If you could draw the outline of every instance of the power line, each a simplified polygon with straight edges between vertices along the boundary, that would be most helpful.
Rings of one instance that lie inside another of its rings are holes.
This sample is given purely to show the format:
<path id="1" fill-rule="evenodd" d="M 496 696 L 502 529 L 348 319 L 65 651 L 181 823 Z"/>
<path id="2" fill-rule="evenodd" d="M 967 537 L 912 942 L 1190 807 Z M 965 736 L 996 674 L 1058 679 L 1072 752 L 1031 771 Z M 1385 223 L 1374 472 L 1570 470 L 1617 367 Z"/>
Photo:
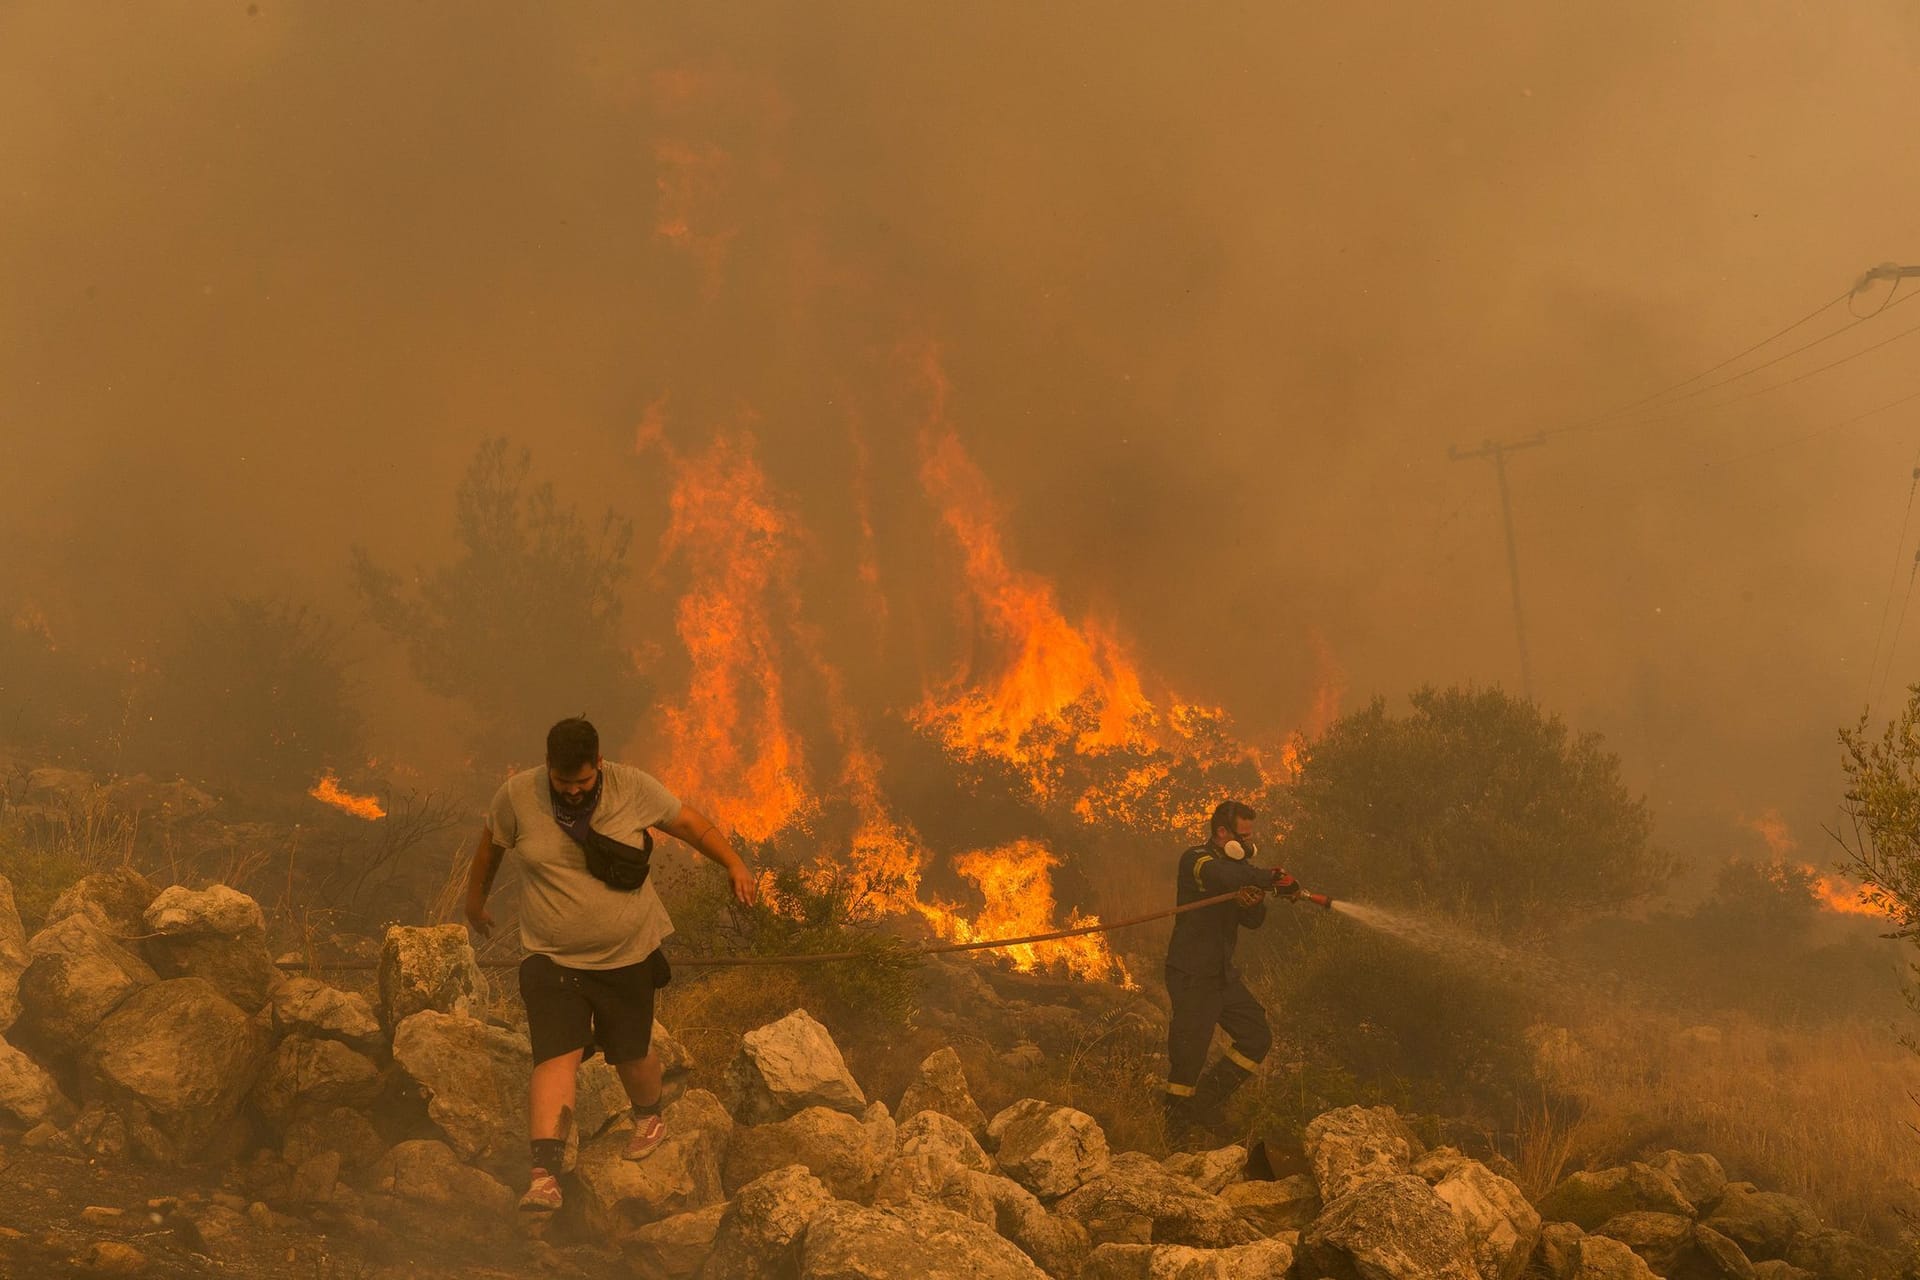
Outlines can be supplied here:
<path id="1" fill-rule="evenodd" d="M 1542 434 L 1552 436 L 1582 430 L 1614 418 L 1628 415 L 1673 392 L 1683 389 L 1757 351 L 1805 324 L 1853 295 L 1856 285 L 1830 299 L 1795 321 L 1765 338 L 1707 368 L 1618 408 L 1572 424 L 1548 430 Z"/>
<path id="2" fill-rule="evenodd" d="M 1634 423 L 1619 422 L 1647 411 L 1659 414 L 1683 401 L 1733 383 L 1822 344 L 1918 296 L 1911 293 L 1895 300 L 1902 284 L 1907 277 L 1920 276 L 1920 268 L 1887 263 L 1868 270 L 1854 285 L 1772 334 L 1705 369 L 1622 406 L 1542 433 L 1549 437 L 1592 430 L 1611 425 L 1645 425 L 1660 418 Z M 1838 328 L 1788 350 L 1760 364 L 1696 388 L 1692 385 L 1755 353 L 1820 316 L 1844 300 L 1852 319 Z M 1864 315 L 1853 312 L 1849 301 L 1875 281 L 1890 278 L 1895 286 L 1877 308 Z M 1762 390 L 1789 385 L 1794 379 Z M 1736 403 L 1737 398 L 1720 403 Z"/>

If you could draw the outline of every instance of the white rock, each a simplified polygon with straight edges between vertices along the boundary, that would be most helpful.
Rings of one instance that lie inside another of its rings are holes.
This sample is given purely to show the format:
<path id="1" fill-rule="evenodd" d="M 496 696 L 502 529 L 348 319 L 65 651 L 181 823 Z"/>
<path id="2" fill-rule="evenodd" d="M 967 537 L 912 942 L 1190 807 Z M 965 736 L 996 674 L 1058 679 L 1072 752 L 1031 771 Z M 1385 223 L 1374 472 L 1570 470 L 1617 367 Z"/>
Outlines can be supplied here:
<path id="1" fill-rule="evenodd" d="M 740 1051 L 729 1069 L 725 1094 L 737 1120 L 756 1124 L 786 1118 L 808 1107 L 820 1106 L 858 1116 L 866 1111 L 867 1099 L 847 1068 L 843 1056 L 825 1028 L 804 1010 L 798 1009 L 775 1022 L 745 1033 Z"/>
<path id="2" fill-rule="evenodd" d="M 524 1036 L 460 1015 L 424 1009 L 405 1018 L 394 1031 L 393 1063 L 418 1086 L 427 1101 L 427 1114 L 460 1156 L 505 1174 L 521 1168 L 526 1160 L 528 1088 L 532 1065 L 530 1048 Z"/>
<path id="3" fill-rule="evenodd" d="M 1091 1116 L 1072 1108 L 1025 1099 L 999 1112 L 988 1125 L 989 1138 L 997 1144 L 996 1157 L 1003 1173 L 1045 1200 L 1066 1195 L 1106 1170 L 1111 1157 L 1104 1132 Z"/>
<path id="4" fill-rule="evenodd" d="M 176 884 L 162 890 L 145 909 L 143 919 L 149 932 L 165 936 L 205 936 L 236 937 L 249 933 L 264 933 L 265 924 L 262 910 L 254 899 L 224 884 L 214 884 L 203 890 L 192 890 Z"/>
<path id="5" fill-rule="evenodd" d="M 0 1110 L 22 1124 L 30 1127 L 70 1109 L 71 1105 L 65 1098 L 53 1077 L 19 1049 L 0 1038 Z"/>
<path id="6" fill-rule="evenodd" d="M 1410 1174 L 1419 1143 L 1393 1108 L 1349 1106 L 1322 1114 L 1308 1125 L 1302 1141 L 1323 1201 L 1329 1204 L 1368 1182 Z"/>

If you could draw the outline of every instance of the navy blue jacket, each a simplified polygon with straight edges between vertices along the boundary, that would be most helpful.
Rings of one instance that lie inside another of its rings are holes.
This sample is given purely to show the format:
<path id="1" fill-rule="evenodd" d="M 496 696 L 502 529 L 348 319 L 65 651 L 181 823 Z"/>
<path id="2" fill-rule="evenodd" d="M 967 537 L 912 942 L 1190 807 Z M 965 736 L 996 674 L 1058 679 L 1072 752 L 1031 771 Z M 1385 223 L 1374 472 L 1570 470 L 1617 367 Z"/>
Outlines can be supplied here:
<path id="1" fill-rule="evenodd" d="M 1232 960 L 1240 928 L 1259 928 L 1265 921 L 1267 906 L 1264 899 L 1253 907 L 1244 907 L 1234 900 L 1176 915 L 1165 967 L 1196 977 L 1229 977 L 1235 973 Z M 1183 905 L 1249 886 L 1268 888 L 1272 886 L 1272 870 L 1248 860 L 1234 861 L 1208 843 L 1185 850 L 1178 864 L 1177 905 Z"/>

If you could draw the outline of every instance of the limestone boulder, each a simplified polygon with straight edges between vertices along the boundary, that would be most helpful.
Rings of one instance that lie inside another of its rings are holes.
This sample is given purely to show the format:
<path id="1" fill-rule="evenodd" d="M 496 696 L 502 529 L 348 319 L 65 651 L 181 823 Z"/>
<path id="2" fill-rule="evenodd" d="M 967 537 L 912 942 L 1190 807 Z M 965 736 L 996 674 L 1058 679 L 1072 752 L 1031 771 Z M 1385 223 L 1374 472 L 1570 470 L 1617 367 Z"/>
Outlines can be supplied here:
<path id="1" fill-rule="evenodd" d="M 1077 1276 L 1091 1248 L 1090 1234 L 1082 1222 L 1044 1206 L 1032 1193 L 1006 1177 L 969 1171 L 969 1175 L 984 1192 L 994 1211 L 990 1224 L 1002 1236 L 1011 1241 L 1052 1277 Z"/>
<path id="2" fill-rule="evenodd" d="M 642 1275 L 664 1277 L 668 1280 L 689 1280 L 698 1275 L 708 1256 L 712 1253 L 720 1224 L 730 1206 L 726 1201 L 642 1225 L 634 1230 L 628 1241 L 627 1250 L 639 1263 Z"/>
<path id="3" fill-rule="evenodd" d="M 1239 1180 L 1246 1166 L 1247 1151 L 1244 1146 L 1236 1144 L 1206 1152 L 1181 1152 L 1168 1156 L 1162 1163 L 1166 1171 L 1192 1181 L 1208 1192 L 1218 1194 L 1229 1184 Z"/>
<path id="4" fill-rule="evenodd" d="M 392 1049 L 394 1064 L 424 1098 L 428 1117 L 463 1160 L 479 1163 L 505 1176 L 526 1163 L 527 1093 L 531 1070 L 531 1051 L 525 1036 L 468 1017 L 429 1009 L 408 1015 L 395 1029 Z"/>
<path id="5" fill-rule="evenodd" d="M 1587 1235 L 1580 1238 L 1573 1248 L 1573 1267 L 1567 1280 L 1661 1280 L 1640 1256 L 1624 1243 L 1605 1236 Z"/>
<path id="6" fill-rule="evenodd" d="M 659 1062 L 664 1076 L 670 1080 L 690 1072 L 695 1064 L 693 1056 L 683 1043 L 657 1020 L 653 1024 L 650 1043 L 650 1052 Z"/>
<path id="7" fill-rule="evenodd" d="M 286 977 L 270 992 L 271 1023 L 276 1034 L 337 1041 L 363 1054 L 374 1057 L 386 1051 L 385 1035 L 371 1004 L 363 995 L 340 990 L 308 976 Z"/>
<path id="8" fill-rule="evenodd" d="M 24 1052 L 0 1038 L 0 1112 L 24 1127 L 31 1127 L 44 1121 L 56 1120 L 69 1114 L 73 1108 L 52 1076 Z"/>
<path id="9" fill-rule="evenodd" d="M 1230 1184 L 1221 1191 L 1221 1198 L 1262 1235 L 1272 1236 L 1288 1231 L 1302 1230 L 1318 1216 L 1322 1205 L 1315 1182 L 1307 1175 L 1293 1175 L 1283 1179 L 1244 1181 Z"/>
<path id="10" fill-rule="evenodd" d="M 725 1199 L 719 1158 L 711 1133 L 705 1128 L 675 1122 L 675 1117 L 663 1112 L 667 1136 L 644 1161 L 625 1160 L 624 1149 L 634 1127 L 631 1115 L 620 1120 L 603 1135 L 580 1145 L 575 1173 L 580 1189 L 580 1201 L 588 1227 L 601 1241 L 623 1243 L 644 1225 L 718 1204 Z"/>
<path id="11" fill-rule="evenodd" d="M 1348 1280 L 1359 1275 L 1370 1280 L 1479 1280 L 1469 1241 L 1449 1207 L 1422 1178 L 1410 1175 L 1360 1178 L 1352 1190 L 1328 1202 L 1323 1212 L 1300 1238 L 1295 1273 L 1303 1280 Z M 1378 1168 L 1369 1161 L 1353 1163 L 1353 1169 Z"/>
<path id="12" fill-rule="evenodd" d="M 1709 1153 L 1685 1153 L 1675 1150 L 1668 1150 L 1645 1161 L 1649 1166 L 1666 1175 L 1698 1214 L 1709 1215 L 1728 1186 L 1728 1178 L 1719 1160 Z"/>
<path id="13" fill-rule="evenodd" d="M 516 1198 L 509 1188 L 478 1168 L 465 1164 L 451 1148 L 435 1139 L 405 1141 L 395 1146 L 374 1168 L 375 1189 L 402 1199 L 437 1208 L 503 1217 L 512 1213 Z"/>
<path id="14" fill-rule="evenodd" d="M 27 946 L 28 938 L 18 912 L 11 883 L 6 877 L 0 875 L 0 1033 L 13 1026 L 20 1013 L 17 991 L 20 976 L 32 959 Z"/>
<path id="15" fill-rule="evenodd" d="M 1026 1098 L 1001 1111 L 989 1122 L 988 1131 L 1001 1171 L 1045 1201 L 1068 1194 L 1104 1172 L 1112 1158 L 1103 1129 L 1092 1117 L 1076 1109 Z"/>
<path id="16" fill-rule="evenodd" d="M 236 1117 L 241 1103 L 255 1083 L 262 1057 L 262 1038 L 251 1019 L 205 980 L 188 977 L 160 981 L 136 991 L 104 1018 L 85 1043 L 80 1059 L 84 1090 L 92 1097 L 108 1102 L 126 1122 L 133 1143 L 145 1156 L 158 1161 L 190 1160 L 210 1150 L 217 1140 L 237 1137 Z"/>
<path id="17" fill-rule="evenodd" d="M 1528 1265 L 1542 1226 L 1540 1216 L 1517 1185 L 1456 1150 L 1445 1148 L 1425 1155 L 1415 1162 L 1415 1173 L 1429 1183 L 1448 1207 L 1466 1235 L 1481 1280 L 1516 1280 Z"/>
<path id="18" fill-rule="evenodd" d="M 823 1208 L 810 1222 L 802 1238 L 799 1280 L 1045 1280 L 1046 1273 L 1010 1242 L 958 1214 L 924 1202 L 908 1202 L 876 1209 L 836 1200 Z"/>
<path id="19" fill-rule="evenodd" d="M 169 886 L 154 897 L 142 913 L 146 932 L 164 937 L 215 936 L 234 937 L 249 933 L 265 933 L 264 914 L 255 899 L 224 884 L 214 884 L 203 890 L 193 890 L 180 885 Z"/>
<path id="20" fill-rule="evenodd" d="M 871 1198 L 876 1181 L 894 1155 L 895 1125 L 883 1104 L 875 1103 L 863 1119 L 824 1107 L 809 1107 L 780 1122 L 736 1128 L 724 1165 L 724 1179 L 727 1189 L 734 1190 L 789 1164 L 802 1164 L 819 1177 L 837 1198 L 864 1202 Z"/>
<path id="21" fill-rule="evenodd" d="M 42 929 L 29 943 L 30 962 L 20 976 L 17 993 L 22 1009 L 21 1024 L 52 1051 L 64 1054 L 75 1050 L 112 1010 L 136 991 L 158 981 L 158 976 L 143 959 L 117 941 L 97 919 L 83 912 L 75 912 Z"/>
<path id="22" fill-rule="evenodd" d="M 199 891 L 176 885 L 161 891 L 146 908 L 143 918 L 147 933 L 142 950 L 159 974 L 170 977 L 195 976 L 206 979 L 241 1008 L 250 1012 L 260 1009 L 282 977 L 266 947 L 263 912 L 253 899 L 225 884 L 216 884 Z"/>
<path id="23" fill-rule="evenodd" d="M 1322 1114 L 1308 1125 L 1302 1141 L 1322 1199 L 1329 1204 L 1370 1181 L 1404 1176 L 1411 1173 L 1414 1160 L 1420 1153 L 1420 1143 L 1405 1122 L 1392 1108 L 1350 1106 Z"/>
<path id="24" fill-rule="evenodd" d="M 43 928 L 76 916 L 87 918 L 117 940 L 135 938 L 146 932 L 144 910 L 157 894 L 155 886 L 131 866 L 123 866 L 85 876 L 57 896 L 43 921 Z"/>
<path id="25" fill-rule="evenodd" d="M 1827 1228 L 1821 1228 L 1796 1237 L 1789 1248 L 1786 1260 L 1794 1266 L 1832 1280 L 1893 1280 L 1906 1274 L 1897 1255 L 1886 1249 L 1850 1232 Z"/>
<path id="26" fill-rule="evenodd" d="M 896 1153 L 900 1158 L 941 1155 L 964 1167 L 985 1172 L 994 1172 L 994 1163 L 962 1121 L 943 1112 L 924 1108 L 899 1122 L 896 1131 Z"/>
<path id="27" fill-rule="evenodd" d="M 386 930 L 377 971 L 381 1018 L 386 1027 L 396 1028 L 409 1017 L 422 1011 L 477 1016 L 487 1003 L 488 987 L 463 925 L 447 924 L 423 927 L 393 925 Z"/>
<path id="28" fill-rule="evenodd" d="M 1186 1246 L 1106 1244 L 1093 1251 L 1080 1280 L 1268 1280 L 1286 1275 L 1293 1262 L 1293 1246 L 1283 1241 L 1270 1239 L 1226 1249 L 1198 1249 Z"/>
<path id="29" fill-rule="evenodd" d="M 972 1097 L 959 1057 L 951 1047 L 943 1047 L 926 1057 L 920 1065 L 918 1078 L 903 1094 L 897 1114 L 898 1120 L 905 1121 L 922 1112 L 930 1111 L 945 1115 L 957 1121 L 977 1138 L 984 1136 L 987 1117 Z"/>
<path id="30" fill-rule="evenodd" d="M 256 1110 L 276 1133 L 284 1134 L 290 1123 L 300 1115 L 325 1114 L 338 1107 L 364 1109 L 379 1096 L 383 1085 L 379 1068 L 372 1060 L 339 1041 L 292 1034 L 280 1040 L 267 1059 L 251 1097 Z"/>
<path id="31" fill-rule="evenodd" d="M 868 1101 L 846 1066 L 844 1058 L 825 1027 L 803 1009 L 797 1009 L 777 1021 L 745 1033 L 740 1050 L 727 1071 L 722 1095 L 736 1119 L 746 1124 L 761 1124 L 784 1119 L 810 1107 L 823 1107 L 858 1117 L 865 1113 Z"/>
<path id="32" fill-rule="evenodd" d="M 1758 1280 L 1755 1266 L 1733 1240 L 1697 1221 L 1693 1227 L 1692 1252 L 1673 1273 L 1669 1280 Z"/>
<path id="33" fill-rule="evenodd" d="M 800 1262 L 800 1243 L 811 1220 L 834 1200 L 823 1184 L 803 1167 L 796 1165 L 772 1172 L 741 1188 L 723 1215 L 710 1253 L 700 1272 L 701 1280 L 793 1280 Z"/>
<path id="34" fill-rule="evenodd" d="M 1671 1214 L 1648 1212 L 1631 1212 L 1614 1217 L 1596 1229 L 1595 1234 L 1623 1242 L 1646 1262 L 1651 1270 L 1662 1276 L 1670 1276 L 1682 1260 L 1692 1254 L 1693 1224 L 1690 1219 Z"/>
<path id="35" fill-rule="evenodd" d="M 1794 1266 L 1785 1260 L 1767 1260 L 1752 1264 L 1755 1280 L 1821 1280 L 1815 1273 Z"/>
<path id="36" fill-rule="evenodd" d="M 1706 1225 L 1733 1240 L 1752 1261 L 1787 1259 L 1796 1241 L 1820 1230 L 1820 1223 L 1816 1212 L 1802 1200 L 1784 1193 L 1762 1191 L 1748 1183 L 1731 1183 L 1725 1189 L 1713 1213 L 1704 1220 Z"/>
<path id="37" fill-rule="evenodd" d="M 1692 1218 L 1694 1209 L 1669 1176 L 1646 1163 L 1634 1162 L 1623 1167 L 1574 1173 L 1564 1179 L 1537 1205 L 1544 1219 L 1571 1222 L 1591 1232 L 1607 1221 L 1623 1214 L 1638 1212 L 1662 1213 Z"/>
<path id="38" fill-rule="evenodd" d="M 1171 1174 L 1144 1153 L 1127 1152 L 1115 1157 L 1097 1174 L 1055 1204 L 1056 1212 L 1080 1222 L 1087 1229 L 1091 1243 L 1179 1244 L 1205 1248 L 1219 1248 L 1255 1242 L 1263 1236 L 1221 1197 L 1209 1194 L 1190 1181 Z"/>

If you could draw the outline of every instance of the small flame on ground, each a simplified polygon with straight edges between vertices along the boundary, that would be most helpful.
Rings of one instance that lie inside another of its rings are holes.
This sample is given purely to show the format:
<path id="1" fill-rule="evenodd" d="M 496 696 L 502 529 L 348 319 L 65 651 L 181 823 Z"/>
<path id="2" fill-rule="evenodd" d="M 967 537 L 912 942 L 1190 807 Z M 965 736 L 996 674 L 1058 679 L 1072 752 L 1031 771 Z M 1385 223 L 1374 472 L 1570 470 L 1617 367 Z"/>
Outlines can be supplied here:
<path id="1" fill-rule="evenodd" d="M 1810 865 L 1802 864 L 1801 870 L 1812 877 L 1810 887 L 1819 905 L 1834 913 L 1860 915 L 1883 919 L 1898 919 L 1899 911 L 1877 886 L 1859 884 L 1838 876 L 1823 875 Z"/>
<path id="2" fill-rule="evenodd" d="M 325 772 L 308 793 L 312 797 L 351 815 L 370 821 L 378 820 L 386 817 L 386 812 L 376 797 L 351 794 L 340 787 L 337 775 L 331 770 Z"/>
<path id="3" fill-rule="evenodd" d="M 1830 912 L 1886 919 L 1899 919 L 1899 911 L 1883 891 L 1876 886 L 1855 882 L 1841 876 L 1822 873 L 1810 863 L 1796 862 L 1797 869 L 1808 878 L 1809 888 L 1819 906 Z M 1771 807 L 1756 818 L 1741 820 L 1742 825 L 1760 835 L 1775 861 L 1784 865 L 1799 846 L 1781 814 Z"/>

